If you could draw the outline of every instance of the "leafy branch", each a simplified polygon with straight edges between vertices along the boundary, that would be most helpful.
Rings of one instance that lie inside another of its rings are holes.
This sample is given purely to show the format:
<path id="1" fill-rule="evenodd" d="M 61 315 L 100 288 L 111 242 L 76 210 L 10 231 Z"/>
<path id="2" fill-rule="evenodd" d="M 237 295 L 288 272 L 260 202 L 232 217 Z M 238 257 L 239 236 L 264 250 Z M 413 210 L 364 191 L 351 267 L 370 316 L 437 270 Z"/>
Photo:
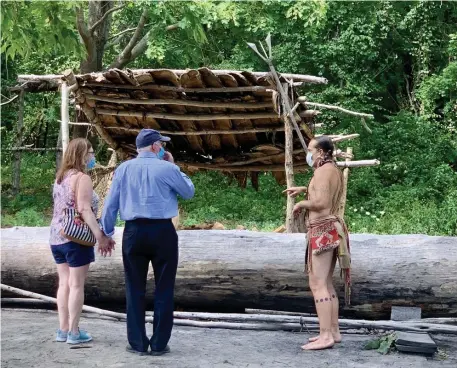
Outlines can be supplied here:
<path id="1" fill-rule="evenodd" d="M 95 30 L 100 24 L 104 22 L 108 15 L 125 7 L 125 4 L 124 4 L 117 7 L 112 8 L 105 12 L 105 14 L 95 23 L 89 28 L 89 33 L 92 34 L 93 34 Z"/>
<path id="2" fill-rule="evenodd" d="M 141 34 L 145 26 L 146 22 L 148 18 L 148 9 L 144 8 L 138 24 L 132 37 L 126 46 L 116 59 L 110 66 L 110 68 L 121 68 L 131 61 L 135 59 L 140 53 L 146 50 L 147 46 L 147 39 L 149 32 L 140 40 Z M 145 46 L 141 46 L 144 42 Z"/>

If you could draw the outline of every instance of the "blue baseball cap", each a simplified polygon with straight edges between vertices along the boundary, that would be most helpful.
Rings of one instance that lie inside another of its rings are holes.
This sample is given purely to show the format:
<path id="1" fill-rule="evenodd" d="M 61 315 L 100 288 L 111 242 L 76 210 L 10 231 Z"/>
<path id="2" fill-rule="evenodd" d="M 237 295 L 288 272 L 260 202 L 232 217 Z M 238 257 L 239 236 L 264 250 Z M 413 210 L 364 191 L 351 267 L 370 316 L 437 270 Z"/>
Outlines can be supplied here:
<path id="1" fill-rule="evenodd" d="M 158 131 L 151 129 L 142 129 L 136 138 L 136 145 L 137 149 L 149 146 L 153 144 L 158 141 L 160 141 L 167 142 L 171 140 L 169 137 L 162 136 Z"/>

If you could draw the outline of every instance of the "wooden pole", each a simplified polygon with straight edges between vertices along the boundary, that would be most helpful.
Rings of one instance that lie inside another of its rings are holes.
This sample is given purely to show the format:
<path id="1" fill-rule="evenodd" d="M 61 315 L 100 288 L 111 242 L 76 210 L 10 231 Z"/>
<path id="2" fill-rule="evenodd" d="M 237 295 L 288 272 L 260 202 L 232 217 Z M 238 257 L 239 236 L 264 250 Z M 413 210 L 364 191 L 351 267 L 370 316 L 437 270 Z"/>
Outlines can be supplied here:
<path id="1" fill-rule="evenodd" d="M 17 131 L 16 146 L 21 146 L 23 137 L 23 129 L 24 107 L 24 98 L 25 92 L 22 88 L 19 93 L 19 107 L 18 118 Z M 21 158 L 21 152 L 17 150 L 14 154 L 13 177 L 13 194 L 16 195 L 20 192 L 20 180 Z"/>
<path id="2" fill-rule="evenodd" d="M 235 172 L 253 172 L 251 171 L 266 172 L 275 171 L 284 172 L 285 168 L 283 164 L 260 165 L 234 166 L 221 166 L 216 164 L 212 164 L 204 163 L 203 164 L 197 163 L 187 163 L 179 162 L 178 166 L 185 168 L 192 168 L 210 170 L 220 171 Z M 303 172 L 305 171 L 310 167 L 306 164 L 294 165 L 294 168 L 296 171 Z"/>
<path id="3" fill-rule="evenodd" d="M 276 330 L 287 329 L 298 330 L 300 325 L 312 324 L 313 328 L 318 324 L 318 317 L 298 316 L 280 316 L 260 314 L 255 315 L 249 314 L 231 314 L 188 312 L 174 312 L 174 325 L 201 327 L 247 329 L 269 329 Z M 384 329 L 403 331 L 411 331 L 437 333 L 457 334 L 457 326 L 445 326 L 438 324 L 427 323 L 411 321 L 398 322 L 394 321 L 374 321 L 339 319 L 340 327 L 347 328 L 361 328 Z M 4 284 L 0 284 L 0 289 L 20 295 L 41 300 L 55 304 L 57 303 L 57 299 L 17 288 Z M 82 310 L 87 312 L 122 320 L 126 320 L 126 314 L 83 305 Z M 153 322 L 153 317 L 146 315 L 146 322 Z M 238 323 L 234 321 L 257 322 L 255 323 Z M 217 320 L 213 322 L 198 321 L 200 320 Z M 275 323 L 271 325 L 268 323 Z"/>
<path id="4" fill-rule="evenodd" d="M 232 92 L 236 93 L 241 92 L 273 92 L 275 87 L 255 86 L 229 87 L 200 88 L 189 88 L 172 86 L 164 85 L 157 85 L 153 84 L 136 86 L 125 84 L 97 83 L 93 82 L 83 82 L 82 85 L 84 87 L 98 87 L 118 89 L 137 90 L 146 90 L 165 91 L 169 91 L 191 93 L 228 93 Z"/>
<path id="5" fill-rule="evenodd" d="M 299 139 L 305 152 L 307 153 L 308 149 L 305 141 L 301 132 L 300 128 L 299 128 L 294 115 L 292 112 L 292 108 L 290 104 L 289 95 L 283 87 L 280 81 L 277 73 L 271 61 L 268 58 L 267 63 L 276 82 L 277 88 L 281 95 L 284 108 L 285 108 L 285 112 L 284 116 L 286 117 L 288 116 L 296 131 Z M 313 137 L 312 133 L 305 123 L 302 127 L 307 134 L 308 138 Z M 286 121 L 286 119 L 283 120 Z"/>
<path id="6" fill-rule="evenodd" d="M 60 168 L 60 167 L 62 160 L 63 155 L 62 152 L 62 137 L 61 128 L 59 128 L 58 137 L 56 147 L 56 174 Z"/>
<path id="7" fill-rule="evenodd" d="M 285 73 L 281 73 L 281 76 L 288 79 L 294 79 L 295 81 L 308 83 L 323 84 L 327 84 L 328 82 L 326 78 L 308 75 L 296 74 Z M 43 81 L 58 80 L 65 76 L 61 74 L 55 75 L 18 75 L 18 79 L 26 81 L 33 80 L 31 81 L 38 80 Z M 238 73 L 243 73 L 243 71 L 231 70 L 211 70 L 211 72 L 217 75 L 223 74 Z M 149 73 L 157 71 L 162 71 L 166 69 L 135 69 L 133 73 Z M 181 75 L 189 72 L 189 70 L 169 69 L 169 71 L 178 75 Z M 248 72 L 257 77 L 264 77 L 268 75 L 268 72 Z M 102 73 L 95 73 L 98 75 L 102 75 Z M 77 78 L 83 75 L 76 75 Z"/>
<path id="8" fill-rule="evenodd" d="M 376 159 L 372 160 L 367 160 L 349 161 L 345 162 L 341 161 L 339 161 L 336 163 L 338 167 L 347 168 L 354 168 L 363 167 L 376 166 L 380 165 L 380 161 Z"/>
<path id="9" fill-rule="evenodd" d="M 3 151 L 21 152 L 26 151 L 42 152 L 51 151 L 60 151 L 63 149 L 60 147 L 50 147 L 44 148 L 24 147 L 13 147 L 11 148 L 3 149 Z"/>
<path id="10" fill-rule="evenodd" d="M 276 164 L 267 165 L 227 166 L 227 164 L 203 163 L 179 162 L 178 165 L 184 168 L 192 168 L 210 170 L 233 172 L 252 171 L 268 172 L 271 171 L 285 171 L 284 165 Z M 377 160 L 362 160 L 358 161 L 350 161 L 352 162 L 337 161 L 336 164 L 338 167 L 347 168 L 345 167 L 354 168 L 376 166 L 381 163 Z M 302 162 L 294 164 L 294 170 L 302 172 L 306 171 L 310 167 L 305 163 L 300 163 Z"/>
<path id="11" fill-rule="evenodd" d="M 345 209 L 347 198 L 348 177 L 349 173 L 349 167 L 346 167 L 343 171 L 343 190 L 339 212 L 339 217 L 344 218 Z M 349 157 L 345 160 L 347 164 L 351 160 L 350 156 L 352 156 L 352 151 L 353 151 L 352 147 L 348 147 L 346 151 Z"/>
<path id="12" fill-rule="evenodd" d="M 337 143 L 340 142 L 354 139 L 359 137 L 359 134 L 355 133 L 356 134 L 351 134 L 347 135 L 339 136 L 332 138 L 333 143 Z"/>
<path id="13" fill-rule="evenodd" d="M 61 130 L 62 150 L 64 155 L 69 143 L 69 113 L 68 100 L 69 94 L 67 82 L 62 82 L 61 87 Z"/>
<path id="14" fill-rule="evenodd" d="M 295 186 L 294 178 L 293 157 L 293 133 L 292 124 L 289 120 L 289 117 L 286 117 L 284 122 L 285 126 L 285 171 L 287 187 L 289 188 Z M 290 233 L 295 232 L 296 228 L 293 213 L 293 208 L 295 204 L 295 199 L 290 196 L 287 196 L 286 219 L 286 232 Z"/>
<path id="15" fill-rule="evenodd" d="M 299 330 L 300 326 L 297 322 L 290 324 L 291 323 L 281 324 L 272 324 L 242 323 L 222 322 L 218 321 L 216 322 L 208 322 L 184 319 L 176 318 L 173 323 L 176 325 L 209 328 L 255 329 L 258 330 L 279 330 L 283 329 L 294 330 Z M 55 304 L 57 303 L 57 299 L 55 298 L 9 286 L 9 285 L 0 284 L 1 290 L 8 291 L 16 294 L 41 300 Z M 83 305 L 82 310 L 86 312 L 97 314 L 101 316 L 111 317 L 120 320 L 126 320 L 126 314 L 111 311 L 85 305 Z M 153 323 L 153 317 L 146 315 L 145 321 Z M 179 317 L 179 311 L 174 313 L 178 313 L 177 317 Z M 193 313 L 194 315 L 198 315 L 198 313 Z"/>
<path id="16" fill-rule="evenodd" d="M 234 130 L 230 129 L 224 130 L 210 130 L 188 131 L 172 131 L 160 130 L 161 135 L 175 135 L 186 136 L 207 135 L 214 134 L 221 135 L 233 134 L 237 135 L 241 134 L 260 133 L 271 133 L 280 132 L 284 131 L 284 127 L 279 127 L 275 125 L 271 127 L 259 128 L 240 129 Z M 131 128 L 120 126 L 105 126 L 104 128 L 107 130 L 121 130 L 135 132 L 139 132 L 142 130 L 138 128 Z M 70 125 L 93 125 L 86 123 L 70 123 Z"/>
<path id="17" fill-rule="evenodd" d="M 96 108 L 95 110 L 97 114 L 101 115 L 122 116 L 127 116 L 143 118 L 148 117 L 153 118 L 190 121 L 221 120 L 231 119 L 229 120 L 240 119 L 244 120 L 247 119 L 278 119 L 278 114 L 271 112 L 245 113 L 241 113 L 197 114 L 181 114 L 161 113 L 143 112 L 123 110 L 116 110 Z"/>
<path id="18" fill-rule="evenodd" d="M 374 115 L 370 114 L 361 113 L 349 110 L 338 106 L 330 105 L 307 101 L 305 96 L 300 96 L 297 100 L 305 106 L 305 107 L 310 106 L 314 107 L 318 107 L 345 113 L 349 115 L 360 117 L 366 117 L 364 118 L 374 119 Z"/>
<path id="19" fill-rule="evenodd" d="M 305 118 L 311 118 L 316 116 L 322 113 L 318 110 L 306 110 L 299 113 L 299 116 Z"/>
<path id="20" fill-rule="evenodd" d="M 85 97 L 89 100 L 100 101 L 119 104 L 149 105 L 173 105 L 188 106 L 205 107 L 228 108 L 240 108 L 247 109 L 252 108 L 256 109 L 261 108 L 273 108 L 273 102 L 218 102 L 198 101 L 182 99 L 141 99 L 119 98 L 86 94 Z"/>
<path id="21" fill-rule="evenodd" d="M 4 102 L 0 103 L 0 106 L 3 106 L 8 104 L 12 102 L 20 96 L 18 95 L 15 96 L 8 100 Z"/>

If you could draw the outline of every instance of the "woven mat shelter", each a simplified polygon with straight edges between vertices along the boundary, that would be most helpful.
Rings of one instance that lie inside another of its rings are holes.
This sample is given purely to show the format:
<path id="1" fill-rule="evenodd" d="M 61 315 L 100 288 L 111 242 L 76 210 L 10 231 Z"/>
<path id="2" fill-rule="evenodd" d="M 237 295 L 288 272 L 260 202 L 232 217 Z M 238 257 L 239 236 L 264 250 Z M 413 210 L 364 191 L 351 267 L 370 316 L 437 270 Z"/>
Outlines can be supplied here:
<path id="1" fill-rule="evenodd" d="M 283 113 L 275 84 L 268 73 L 254 73 L 246 71 L 212 71 L 206 68 L 195 70 L 124 70 L 112 69 L 105 72 L 80 75 L 66 74 L 63 78 L 73 90 L 77 107 L 83 111 L 89 120 L 88 124 L 94 125 L 101 137 L 124 159 L 136 156 L 135 137 L 142 128 L 154 128 L 173 138 L 169 147 L 176 160 L 185 170 L 212 169 L 234 173 L 242 186 L 249 172 L 255 187 L 259 171 L 272 171 L 279 183 L 284 183 L 284 128 Z M 313 137 L 312 129 L 317 110 L 306 111 L 305 105 L 300 105 L 294 113 L 301 124 L 306 143 Z M 293 78 L 281 77 L 281 81 L 287 84 L 291 100 L 298 98 L 296 86 L 304 82 L 323 83 L 326 79 L 310 76 L 297 75 Z M 294 143 L 294 165 L 297 170 L 306 169 L 305 155 L 298 139 Z"/>

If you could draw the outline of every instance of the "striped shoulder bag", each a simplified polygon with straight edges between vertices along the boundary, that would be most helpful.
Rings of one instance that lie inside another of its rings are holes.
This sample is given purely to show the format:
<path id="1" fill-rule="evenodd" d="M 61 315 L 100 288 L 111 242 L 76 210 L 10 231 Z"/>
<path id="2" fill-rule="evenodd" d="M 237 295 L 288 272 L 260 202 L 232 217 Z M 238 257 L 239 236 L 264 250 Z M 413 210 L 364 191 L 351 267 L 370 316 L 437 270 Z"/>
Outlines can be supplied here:
<path id="1" fill-rule="evenodd" d="M 96 242 L 96 239 L 93 233 L 78 211 L 77 198 L 78 194 L 79 182 L 83 175 L 80 175 L 76 181 L 74 197 L 74 208 L 68 208 L 64 209 L 63 214 L 63 227 L 61 231 L 61 235 L 74 242 L 86 246 L 95 246 Z"/>

